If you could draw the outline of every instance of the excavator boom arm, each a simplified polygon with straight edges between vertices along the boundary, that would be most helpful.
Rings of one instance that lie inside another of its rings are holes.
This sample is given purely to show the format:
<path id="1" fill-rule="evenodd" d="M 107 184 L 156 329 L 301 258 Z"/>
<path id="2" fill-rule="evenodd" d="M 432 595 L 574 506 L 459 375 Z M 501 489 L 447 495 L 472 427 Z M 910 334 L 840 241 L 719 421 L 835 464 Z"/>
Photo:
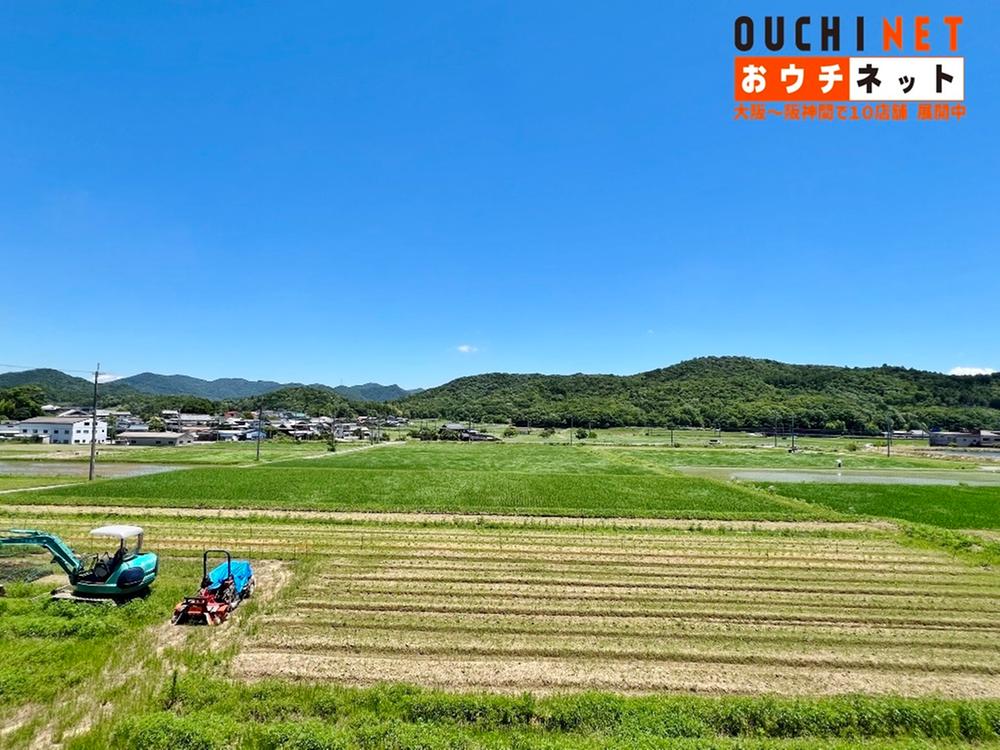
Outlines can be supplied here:
<path id="1" fill-rule="evenodd" d="M 11 529 L 0 532 L 0 546 L 7 545 L 32 545 L 44 547 L 53 555 L 54 562 L 60 566 L 68 575 L 72 576 L 80 572 L 83 568 L 83 562 L 62 539 L 55 535 L 35 530 Z"/>

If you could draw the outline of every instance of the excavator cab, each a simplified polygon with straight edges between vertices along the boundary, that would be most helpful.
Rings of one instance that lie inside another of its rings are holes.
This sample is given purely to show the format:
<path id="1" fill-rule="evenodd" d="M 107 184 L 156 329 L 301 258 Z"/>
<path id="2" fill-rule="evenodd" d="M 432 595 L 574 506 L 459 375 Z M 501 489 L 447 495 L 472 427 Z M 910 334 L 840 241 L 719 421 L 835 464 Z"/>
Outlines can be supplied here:
<path id="1" fill-rule="evenodd" d="M 108 537 L 118 539 L 120 545 L 112 552 L 104 552 L 93 555 L 88 562 L 84 564 L 84 571 L 78 576 L 78 580 L 92 582 L 104 582 L 121 567 L 123 563 L 135 558 L 141 554 L 143 531 L 140 526 L 132 526 L 117 525 L 102 527 L 92 530 L 90 536 L 101 537 Z M 135 539 L 134 545 L 129 543 L 131 538 Z"/>
<path id="2" fill-rule="evenodd" d="M 92 529 L 91 536 L 118 540 L 117 549 L 85 559 L 76 553 L 57 536 L 43 531 L 15 529 L 0 533 L 0 545 L 29 545 L 40 546 L 52 553 L 54 561 L 68 574 L 69 585 L 53 592 L 53 598 L 95 602 L 108 601 L 121 602 L 147 593 L 158 572 L 158 557 L 155 553 L 142 551 L 143 529 L 137 526 L 121 525 L 111 525 Z"/>

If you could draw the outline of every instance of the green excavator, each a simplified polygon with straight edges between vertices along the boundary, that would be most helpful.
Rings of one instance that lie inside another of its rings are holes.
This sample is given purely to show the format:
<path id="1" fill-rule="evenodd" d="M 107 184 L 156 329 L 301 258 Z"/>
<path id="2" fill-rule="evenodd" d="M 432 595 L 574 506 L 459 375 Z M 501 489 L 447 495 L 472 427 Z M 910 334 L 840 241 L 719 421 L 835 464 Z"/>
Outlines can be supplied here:
<path id="1" fill-rule="evenodd" d="M 59 565 L 69 576 L 69 586 L 52 592 L 54 598 L 93 602 L 109 601 L 118 603 L 147 593 L 158 572 L 158 558 L 155 553 L 142 551 L 143 529 L 137 526 L 111 525 L 93 529 L 90 536 L 117 539 L 119 543 L 115 551 L 85 557 L 78 555 L 58 536 L 39 530 L 12 529 L 0 532 L 0 545 L 30 545 L 43 547 L 53 555 L 53 562 Z M 134 545 L 128 542 L 135 539 Z"/>

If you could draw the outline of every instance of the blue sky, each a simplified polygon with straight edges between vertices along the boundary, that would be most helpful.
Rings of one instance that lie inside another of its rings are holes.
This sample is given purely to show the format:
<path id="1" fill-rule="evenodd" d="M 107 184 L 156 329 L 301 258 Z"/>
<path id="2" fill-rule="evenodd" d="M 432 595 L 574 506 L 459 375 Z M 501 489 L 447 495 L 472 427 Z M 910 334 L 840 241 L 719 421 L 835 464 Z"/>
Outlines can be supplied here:
<path id="1" fill-rule="evenodd" d="M 1000 254 L 997 225 L 1000 7 L 994 2 L 922 2 L 934 22 L 931 42 L 944 54 L 943 15 L 964 14 L 959 53 L 966 55 L 968 116 L 962 123 L 741 123 L 732 121 L 732 25 L 735 15 L 826 13 L 876 18 L 915 10 L 908 4 L 582 2 L 338 3 L 122 2 L 44 3 L 28 0 L 0 5 L 0 263 L 5 281 L 0 309 L 0 363 L 102 369 L 121 374 L 144 371 L 332 383 L 375 380 L 423 387 L 480 371 L 635 373 L 698 355 L 735 354 L 846 365 L 898 364 L 942 371 L 958 366 L 1000 368 Z"/>

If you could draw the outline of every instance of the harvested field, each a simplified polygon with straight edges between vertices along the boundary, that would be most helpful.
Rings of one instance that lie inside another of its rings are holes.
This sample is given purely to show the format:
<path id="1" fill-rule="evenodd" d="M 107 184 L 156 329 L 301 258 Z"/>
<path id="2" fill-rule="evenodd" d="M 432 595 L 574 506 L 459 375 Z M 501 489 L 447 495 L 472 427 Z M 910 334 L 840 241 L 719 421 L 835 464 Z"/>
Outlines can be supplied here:
<path id="1" fill-rule="evenodd" d="M 509 529 L 506 533 L 444 527 L 364 529 L 325 524 L 314 539 L 313 574 L 299 581 L 284 615 L 264 620 L 233 664 L 234 675 L 255 679 L 276 676 L 363 686 L 384 681 L 405 681 L 439 688 L 509 692 L 605 689 L 628 693 L 673 692 L 816 694 L 854 693 L 991 697 L 1000 696 L 1000 581 L 992 571 L 969 567 L 942 553 L 904 546 L 888 533 L 870 533 L 830 537 L 806 533 L 651 531 Z M 296 538 L 299 529 L 282 528 Z"/>
<path id="2" fill-rule="evenodd" d="M 799 695 L 855 692 L 978 697 L 1000 697 L 1000 579 L 994 570 L 972 566 L 935 549 L 909 546 L 897 532 L 878 527 L 790 524 L 761 529 L 616 528 L 612 526 L 471 525 L 339 521 L 325 517 L 235 518 L 156 514 L 137 508 L 132 516 L 113 517 L 144 524 L 148 546 L 171 559 L 194 564 L 200 548 L 223 545 L 254 560 L 299 559 L 299 571 L 278 602 L 264 603 L 230 671 L 241 678 L 286 677 L 361 686 L 400 679 L 429 687 L 510 692 L 605 689 L 631 693 L 667 691 Z M 93 508 L 31 516 L 32 506 L 23 506 L 2 521 L 54 529 L 81 551 L 94 547 L 86 532 L 103 517 Z"/>

